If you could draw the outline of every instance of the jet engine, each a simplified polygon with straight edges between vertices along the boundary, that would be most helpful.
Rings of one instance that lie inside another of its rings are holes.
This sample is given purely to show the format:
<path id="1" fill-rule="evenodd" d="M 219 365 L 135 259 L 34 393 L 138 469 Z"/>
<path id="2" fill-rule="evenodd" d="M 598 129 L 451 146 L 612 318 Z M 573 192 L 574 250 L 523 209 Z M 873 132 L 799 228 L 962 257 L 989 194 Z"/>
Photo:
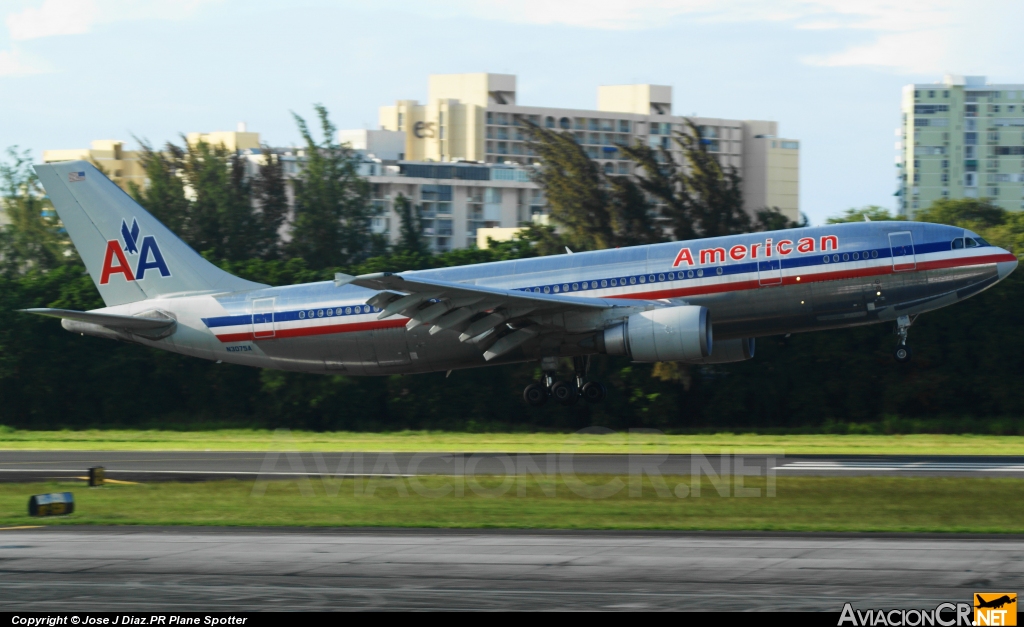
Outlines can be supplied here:
<path id="1" fill-rule="evenodd" d="M 710 364 L 717 364 L 730 363 L 748 360 L 754 357 L 755 349 L 755 338 L 734 338 L 736 339 L 720 340 L 715 342 L 713 355 L 701 359 L 695 360 L 691 363 Z"/>
<path id="2" fill-rule="evenodd" d="M 599 346 L 603 343 L 605 353 L 616 355 L 625 355 L 638 362 L 677 361 L 699 361 L 712 355 L 712 326 L 707 308 L 699 306 L 677 306 L 655 309 L 631 315 L 623 323 L 607 329 L 596 338 Z"/>

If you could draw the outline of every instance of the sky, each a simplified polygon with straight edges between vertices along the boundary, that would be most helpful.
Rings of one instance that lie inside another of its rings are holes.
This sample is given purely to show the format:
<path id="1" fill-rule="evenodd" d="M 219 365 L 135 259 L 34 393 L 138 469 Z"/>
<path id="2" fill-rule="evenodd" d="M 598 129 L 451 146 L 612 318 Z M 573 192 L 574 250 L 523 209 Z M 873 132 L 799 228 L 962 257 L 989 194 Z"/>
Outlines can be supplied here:
<path id="1" fill-rule="evenodd" d="M 673 86 L 674 114 L 779 121 L 781 136 L 801 140 L 801 209 L 815 224 L 848 208 L 873 204 L 894 208 L 896 138 L 902 85 L 940 81 L 945 73 L 987 76 L 990 82 L 1024 83 L 1024 47 L 1019 42 L 1024 6 L 1020 0 L 770 0 L 428 0 L 387 2 L 231 0 L 0 0 L 0 148 L 17 145 L 40 158 L 44 149 L 83 148 L 93 139 L 124 139 L 134 148 L 134 136 L 158 145 L 192 131 L 234 130 L 240 120 L 275 147 L 296 144 L 298 135 L 291 112 L 310 118 L 314 103 L 324 103 L 338 128 L 376 128 L 378 107 L 402 99 L 425 100 L 429 73 L 493 72 L 517 74 L 517 104 L 595 109 L 599 84 L 649 83 Z"/>

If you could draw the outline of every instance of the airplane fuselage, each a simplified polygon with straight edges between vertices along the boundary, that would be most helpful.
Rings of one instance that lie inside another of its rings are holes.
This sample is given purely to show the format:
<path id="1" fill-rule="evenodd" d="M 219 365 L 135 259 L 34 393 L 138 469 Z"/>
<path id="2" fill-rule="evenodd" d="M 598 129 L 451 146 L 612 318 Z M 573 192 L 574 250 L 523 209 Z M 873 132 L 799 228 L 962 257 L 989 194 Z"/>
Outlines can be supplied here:
<path id="1" fill-rule="evenodd" d="M 961 228 L 913 222 L 872 222 L 803 228 L 402 273 L 451 282 L 541 293 L 707 306 L 710 312 L 715 340 L 803 332 L 892 321 L 952 304 L 988 288 L 1015 268 L 1016 257 Z M 365 304 L 376 292 L 356 286 L 322 282 L 230 293 L 158 298 L 99 310 L 105 312 L 133 315 L 157 309 L 177 319 L 176 332 L 162 339 L 127 338 L 146 345 L 213 360 L 275 369 L 358 375 L 431 372 L 537 359 L 546 356 L 577 356 L 598 352 L 585 339 L 598 331 L 592 322 L 557 321 L 566 331 L 554 342 L 542 338 L 487 363 L 476 345 L 459 341 L 456 330 L 430 334 L 427 324 L 407 331 L 405 316 L 378 319 L 381 309 Z"/>

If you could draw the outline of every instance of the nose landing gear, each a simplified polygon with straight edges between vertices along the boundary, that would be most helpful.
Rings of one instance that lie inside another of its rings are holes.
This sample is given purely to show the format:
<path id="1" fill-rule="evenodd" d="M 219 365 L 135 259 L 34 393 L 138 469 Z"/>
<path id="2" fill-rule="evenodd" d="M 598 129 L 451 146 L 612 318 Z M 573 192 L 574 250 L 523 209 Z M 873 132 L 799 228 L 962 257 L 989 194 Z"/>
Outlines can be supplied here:
<path id="1" fill-rule="evenodd" d="M 549 397 L 566 406 L 575 405 L 581 398 L 590 403 L 596 403 L 605 399 L 607 395 L 606 387 L 595 381 L 586 382 L 586 374 L 589 369 L 590 357 L 574 357 L 575 378 L 570 381 L 555 381 L 554 377 L 558 364 L 557 358 L 547 357 L 542 360 L 542 368 L 544 372 L 544 381 L 532 383 L 525 388 L 523 395 L 525 400 L 529 405 L 537 407 L 546 403 Z"/>
<path id="2" fill-rule="evenodd" d="M 916 316 L 905 316 L 897 317 L 897 327 L 895 331 L 899 338 L 897 346 L 894 352 L 894 359 L 899 363 L 907 363 L 911 361 L 912 357 L 912 352 L 907 343 L 908 330 L 916 318 Z"/>

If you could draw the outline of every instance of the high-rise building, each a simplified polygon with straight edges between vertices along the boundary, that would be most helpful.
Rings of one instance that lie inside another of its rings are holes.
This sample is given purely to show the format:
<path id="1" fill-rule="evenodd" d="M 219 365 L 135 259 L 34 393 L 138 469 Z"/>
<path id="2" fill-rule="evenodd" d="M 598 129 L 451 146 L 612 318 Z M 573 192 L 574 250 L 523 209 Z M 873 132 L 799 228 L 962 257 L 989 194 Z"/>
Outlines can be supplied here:
<path id="1" fill-rule="evenodd" d="M 671 140 L 672 133 L 685 129 L 688 119 L 698 126 L 710 152 L 715 153 L 723 165 L 736 167 L 743 179 L 745 209 L 752 212 L 765 207 L 777 207 L 791 220 L 799 219 L 799 141 L 779 138 L 777 122 L 733 120 L 673 114 L 672 87 L 646 84 L 599 86 L 597 110 L 586 110 L 518 105 L 515 75 L 479 73 L 430 76 L 427 103 L 404 99 L 380 108 L 380 129 L 406 133 L 405 159 L 413 161 L 469 161 L 524 164 L 532 163 L 535 157 L 528 144 L 523 122 L 572 133 L 590 157 L 600 162 L 606 174 L 633 175 L 633 163 L 625 158 L 618 146 L 640 142 L 655 147 L 663 147 L 680 156 Z"/>
<path id="2" fill-rule="evenodd" d="M 1024 208 L 1024 84 L 987 84 L 985 76 L 963 76 L 947 75 L 941 83 L 905 85 L 902 98 L 902 122 L 897 143 L 898 213 L 911 218 L 918 209 L 927 208 L 933 201 L 944 198 L 985 198 L 1006 209 L 1018 211 Z"/>

